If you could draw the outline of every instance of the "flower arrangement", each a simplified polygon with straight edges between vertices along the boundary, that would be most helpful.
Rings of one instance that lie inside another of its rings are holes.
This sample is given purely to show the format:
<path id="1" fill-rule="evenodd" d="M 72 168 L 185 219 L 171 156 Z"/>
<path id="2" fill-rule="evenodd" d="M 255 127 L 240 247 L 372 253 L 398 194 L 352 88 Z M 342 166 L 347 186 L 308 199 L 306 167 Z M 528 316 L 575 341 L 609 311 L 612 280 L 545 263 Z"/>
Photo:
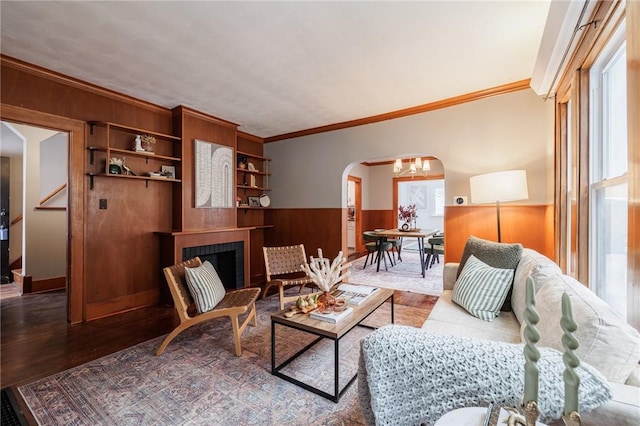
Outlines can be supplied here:
<path id="1" fill-rule="evenodd" d="M 148 144 L 152 145 L 156 143 L 156 138 L 153 136 L 144 134 L 142 135 L 141 136 L 141 142 L 144 144 Z"/>
<path id="2" fill-rule="evenodd" d="M 402 205 L 398 207 L 398 219 L 408 223 L 415 221 L 417 218 L 417 212 L 416 206 L 417 205 L 413 204 L 406 207 L 402 206 Z"/>

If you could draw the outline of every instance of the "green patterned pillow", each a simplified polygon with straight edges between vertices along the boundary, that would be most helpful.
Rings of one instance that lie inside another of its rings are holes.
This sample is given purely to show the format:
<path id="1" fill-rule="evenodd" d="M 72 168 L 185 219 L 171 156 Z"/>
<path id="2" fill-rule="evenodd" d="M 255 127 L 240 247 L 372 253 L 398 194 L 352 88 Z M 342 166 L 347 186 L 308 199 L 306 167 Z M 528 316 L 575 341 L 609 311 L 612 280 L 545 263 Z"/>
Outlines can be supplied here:
<path id="1" fill-rule="evenodd" d="M 201 266 L 190 268 L 185 268 L 185 276 L 187 285 L 195 303 L 198 313 L 206 312 L 211 310 L 224 298 L 226 291 L 223 284 L 214 268 L 209 261 L 205 261 Z"/>
<path id="2" fill-rule="evenodd" d="M 514 269 L 502 269 L 492 267 L 471 255 L 465 264 L 453 288 L 452 300 L 473 315 L 485 321 L 493 321 L 498 314 L 510 289 L 514 274 Z"/>

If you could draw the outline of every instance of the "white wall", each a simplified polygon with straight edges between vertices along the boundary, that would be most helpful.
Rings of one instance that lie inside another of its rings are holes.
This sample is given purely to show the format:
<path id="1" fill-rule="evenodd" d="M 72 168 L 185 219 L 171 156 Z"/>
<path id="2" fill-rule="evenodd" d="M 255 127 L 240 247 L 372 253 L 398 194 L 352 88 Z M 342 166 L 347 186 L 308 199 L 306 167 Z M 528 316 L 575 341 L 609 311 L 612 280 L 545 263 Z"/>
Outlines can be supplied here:
<path id="1" fill-rule="evenodd" d="M 39 189 L 40 199 L 43 199 L 51 194 L 57 189 L 67 182 L 68 167 L 67 136 L 65 133 L 57 133 L 52 136 L 44 140 L 40 144 L 40 182 Z M 51 207 L 66 207 L 68 203 L 67 198 L 67 189 L 65 188 L 46 202 L 44 206 Z"/>
<path id="2" fill-rule="evenodd" d="M 14 127 L 26 138 L 26 149 L 24 153 L 24 188 L 23 253 L 23 274 L 32 276 L 33 280 L 66 276 L 67 270 L 67 215 L 65 210 L 35 210 L 40 200 L 40 155 L 41 143 L 57 134 L 58 132 L 35 127 L 15 124 Z M 65 153 L 67 148 L 67 135 L 63 133 Z M 58 180 L 54 175 L 53 180 Z"/>
<path id="3" fill-rule="evenodd" d="M 276 208 L 338 208 L 346 206 L 346 174 L 358 175 L 357 169 L 347 171 L 348 166 L 365 161 L 387 160 L 401 156 L 434 156 L 443 163 L 445 178 L 446 204 L 452 205 L 451 195 L 469 195 L 469 177 L 477 174 L 512 169 L 524 169 L 528 172 L 529 200 L 521 204 L 551 204 L 553 200 L 553 107 L 553 101 L 544 102 L 529 89 L 425 113 L 372 124 L 265 144 L 265 155 L 272 158 L 272 205 Z M 391 196 L 384 201 L 381 196 L 366 203 L 363 196 L 363 209 L 388 209 Z M 379 181 L 377 177 L 371 176 L 371 187 Z"/>

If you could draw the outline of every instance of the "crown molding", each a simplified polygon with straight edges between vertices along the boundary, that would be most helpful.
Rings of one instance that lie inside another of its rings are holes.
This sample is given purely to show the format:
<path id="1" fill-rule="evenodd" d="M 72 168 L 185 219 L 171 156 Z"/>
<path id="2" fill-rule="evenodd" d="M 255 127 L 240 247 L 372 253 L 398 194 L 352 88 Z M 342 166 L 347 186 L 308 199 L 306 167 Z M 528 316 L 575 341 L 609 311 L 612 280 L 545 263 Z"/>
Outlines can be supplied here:
<path id="1" fill-rule="evenodd" d="M 332 131 L 390 120 L 445 108 L 494 96 L 505 94 L 530 88 L 530 79 L 526 79 L 458 96 L 413 107 L 359 119 L 342 122 L 289 133 L 264 138 L 265 143 L 278 141 Z"/>

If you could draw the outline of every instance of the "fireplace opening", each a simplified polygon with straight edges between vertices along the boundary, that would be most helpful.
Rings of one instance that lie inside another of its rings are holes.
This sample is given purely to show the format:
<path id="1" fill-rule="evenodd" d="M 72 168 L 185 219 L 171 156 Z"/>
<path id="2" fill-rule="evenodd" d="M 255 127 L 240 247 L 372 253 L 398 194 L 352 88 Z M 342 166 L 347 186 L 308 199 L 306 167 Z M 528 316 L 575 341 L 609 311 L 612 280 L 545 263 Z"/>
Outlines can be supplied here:
<path id="1" fill-rule="evenodd" d="M 183 248 L 183 261 L 198 256 L 203 263 L 207 259 L 214 267 L 224 286 L 228 290 L 239 289 L 244 287 L 244 243 L 241 241 L 236 242 L 194 247 Z"/>

